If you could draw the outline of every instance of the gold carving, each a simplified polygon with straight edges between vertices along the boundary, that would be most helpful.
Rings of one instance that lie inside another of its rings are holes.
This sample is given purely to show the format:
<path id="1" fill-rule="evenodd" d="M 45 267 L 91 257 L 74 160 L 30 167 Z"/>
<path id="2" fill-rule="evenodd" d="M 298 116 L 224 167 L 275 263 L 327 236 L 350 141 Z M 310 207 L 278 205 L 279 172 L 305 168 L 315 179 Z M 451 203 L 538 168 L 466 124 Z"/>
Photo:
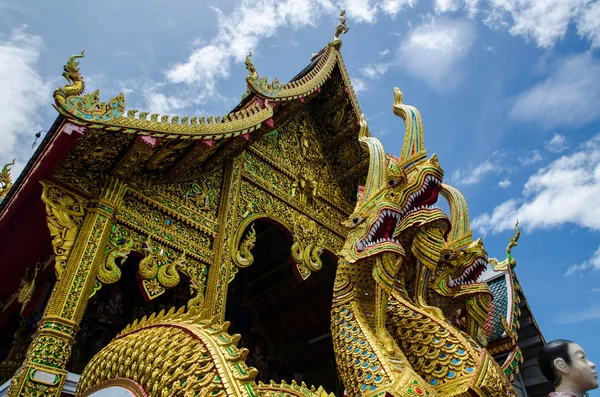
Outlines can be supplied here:
<path id="1" fill-rule="evenodd" d="M 11 167 L 16 162 L 14 158 L 11 163 L 5 164 L 0 172 L 0 203 L 6 195 L 12 186 L 12 179 L 10 173 Z"/>
<path id="2" fill-rule="evenodd" d="M 318 237 L 318 229 L 316 223 L 304 215 L 295 213 L 292 213 L 293 221 L 293 243 L 291 249 L 291 256 L 302 278 L 306 280 L 312 271 L 318 271 L 322 269 L 322 262 L 320 257 L 324 249 L 323 245 L 324 239 Z"/>
<path id="3" fill-rule="evenodd" d="M 52 238 L 52 244 L 55 255 L 55 270 L 59 280 L 66 265 L 70 253 L 82 223 L 85 209 L 85 202 L 78 197 L 72 195 L 61 189 L 56 187 L 48 182 L 40 181 L 43 187 L 42 200 L 46 205 L 48 227 Z"/>
<path id="4" fill-rule="evenodd" d="M 33 295 L 35 291 L 36 283 L 36 279 L 41 266 L 40 262 L 36 263 L 34 271 L 32 272 L 28 268 L 24 277 L 21 282 L 21 285 L 18 292 L 18 302 L 22 304 L 21 313 L 22 314 Z"/>
<path id="5" fill-rule="evenodd" d="M 241 242 L 238 249 L 235 253 L 234 260 L 235 264 L 240 268 L 248 267 L 253 264 L 254 258 L 251 252 L 256 242 L 256 233 L 254 228 L 254 224 L 251 224 L 248 232 L 245 237 Z"/>

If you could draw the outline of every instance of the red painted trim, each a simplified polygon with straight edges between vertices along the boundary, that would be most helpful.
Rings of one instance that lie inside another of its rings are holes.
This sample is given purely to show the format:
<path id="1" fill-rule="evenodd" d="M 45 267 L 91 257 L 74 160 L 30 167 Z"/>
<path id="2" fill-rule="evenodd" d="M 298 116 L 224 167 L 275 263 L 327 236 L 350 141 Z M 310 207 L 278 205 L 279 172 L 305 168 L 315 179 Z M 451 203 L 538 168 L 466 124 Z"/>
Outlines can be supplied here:
<path id="1" fill-rule="evenodd" d="M 27 174 L 23 176 L 23 181 L 13 188 L 17 189 L 10 197 L 9 201 L 5 206 L 0 216 L 0 234 L 9 222 L 11 217 L 17 212 L 20 206 L 32 190 L 39 182 L 41 178 L 51 175 L 64 159 L 77 140 L 83 133 L 84 129 L 65 120 L 58 128 L 58 130 L 47 144 L 43 152 L 35 161 Z"/>

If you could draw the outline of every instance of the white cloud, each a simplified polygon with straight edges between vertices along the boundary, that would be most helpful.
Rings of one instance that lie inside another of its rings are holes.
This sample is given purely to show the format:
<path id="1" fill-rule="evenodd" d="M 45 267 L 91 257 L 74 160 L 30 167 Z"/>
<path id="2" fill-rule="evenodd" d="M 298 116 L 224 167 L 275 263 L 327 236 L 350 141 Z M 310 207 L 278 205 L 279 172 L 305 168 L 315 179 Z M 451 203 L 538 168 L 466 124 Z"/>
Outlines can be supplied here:
<path id="1" fill-rule="evenodd" d="M 171 114 L 175 111 L 182 109 L 188 104 L 179 98 L 172 96 L 168 96 L 162 93 L 151 90 L 145 90 L 144 93 L 144 98 L 145 98 L 149 108 L 153 112 L 163 114 Z"/>
<path id="2" fill-rule="evenodd" d="M 38 62 L 43 43 L 41 37 L 26 33 L 26 25 L 12 31 L 11 35 L 5 39 L 0 39 L 0 143 L 0 167 L 16 157 L 17 161 L 11 172 L 13 179 L 17 177 L 32 154 L 31 146 L 36 132 L 41 129 L 39 113 L 43 106 L 48 106 L 48 99 L 51 93 L 49 84 L 43 80 L 37 69 Z"/>
<path id="3" fill-rule="evenodd" d="M 376 64 L 370 64 L 363 68 L 359 69 L 360 73 L 365 77 L 371 79 L 375 79 L 380 77 L 386 73 L 390 65 L 385 63 L 380 63 Z"/>
<path id="4" fill-rule="evenodd" d="M 502 188 L 505 189 L 509 187 L 512 184 L 510 180 L 506 179 L 505 179 L 501 181 L 497 184 Z"/>
<path id="5" fill-rule="evenodd" d="M 590 12 L 584 6 L 592 0 L 489 0 L 489 7 L 483 12 L 486 16 L 484 23 L 493 28 L 507 28 L 510 33 L 516 36 L 521 36 L 528 40 L 533 40 L 539 47 L 550 48 L 563 38 L 567 32 L 570 23 L 574 23 L 578 26 L 582 25 L 581 18 Z M 584 35 L 590 36 L 589 32 Z M 594 26 L 590 24 L 585 26 Z"/>
<path id="6" fill-rule="evenodd" d="M 598 76 L 600 76 L 600 62 L 585 54 L 580 54 L 561 60 L 546 80 L 542 81 L 532 88 L 518 96 L 510 113 L 513 119 L 520 121 L 536 122 L 546 127 L 567 126 L 580 126 L 599 119 L 600 115 L 600 84 L 598 84 Z"/>
<path id="7" fill-rule="evenodd" d="M 592 257 L 588 260 L 580 264 L 572 265 L 566 272 L 565 276 L 570 276 L 578 272 L 591 269 L 596 271 L 600 271 L 600 246 L 594 253 Z"/>
<path id="8" fill-rule="evenodd" d="M 394 18 L 403 8 L 407 6 L 413 8 L 415 5 L 417 0 L 383 0 L 379 5 L 384 12 L 388 14 Z"/>
<path id="9" fill-rule="evenodd" d="M 593 288 L 592 291 L 594 293 L 600 293 L 600 288 Z"/>
<path id="10" fill-rule="evenodd" d="M 580 17 L 577 24 L 577 30 L 580 36 L 588 39 L 591 43 L 592 50 L 600 47 L 600 2 L 593 2 L 595 3 L 588 4 L 587 7 Z"/>
<path id="11" fill-rule="evenodd" d="M 469 18 L 473 17 L 480 11 L 483 15 L 483 22 L 492 29 L 505 29 L 515 36 L 520 36 L 542 48 L 551 48 L 567 34 L 569 25 L 574 24 L 580 37 L 589 40 L 592 49 L 600 47 L 600 2 L 593 0 L 489 0 L 485 2 L 478 0 L 434 0 L 434 9 L 437 14 L 456 12 L 464 8 Z"/>
<path id="12" fill-rule="evenodd" d="M 498 173 L 503 169 L 498 165 L 488 160 L 474 167 L 469 162 L 469 169 L 465 171 L 457 170 L 454 173 L 451 178 L 453 182 L 458 185 L 470 185 L 475 184 L 482 180 L 486 176 L 491 173 Z"/>
<path id="13" fill-rule="evenodd" d="M 362 92 L 368 91 L 368 87 L 369 88 L 367 84 L 363 79 L 359 78 L 353 78 L 352 80 L 351 78 L 352 86 L 356 94 L 358 94 Z"/>
<path id="14" fill-rule="evenodd" d="M 549 151 L 555 153 L 560 153 L 567 149 L 568 145 L 567 144 L 567 140 L 564 136 L 555 133 L 550 141 L 546 142 L 545 144 L 545 148 Z"/>
<path id="15" fill-rule="evenodd" d="M 146 96 L 148 103 L 168 109 L 178 107 L 179 103 L 184 101 L 191 105 L 203 103 L 218 92 L 216 85 L 218 81 L 229 77 L 232 63 L 244 61 L 247 54 L 257 48 L 260 40 L 274 35 L 279 28 L 286 27 L 294 29 L 314 25 L 321 15 L 336 15 L 340 9 L 328 0 L 287 0 L 283 1 L 267 0 L 242 0 L 238 7 L 231 12 L 225 13 L 214 7 L 218 22 L 218 33 L 210 42 L 195 41 L 196 47 L 186 61 L 174 65 L 166 71 L 167 82 L 171 84 L 184 84 L 187 90 L 181 98 L 169 97 L 157 92 Z M 345 0 L 342 5 L 346 10 L 348 17 L 358 22 L 375 22 L 376 9 L 368 2 L 353 0 Z"/>
<path id="16" fill-rule="evenodd" d="M 467 56 L 476 36 L 473 24 L 466 20 L 453 20 L 445 18 L 434 18 L 430 16 L 410 33 L 402 43 L 398 51 L 400 64 L 407 72 L 421 79 L 435 88 L 444 90 L 454 87 L 463 77 L 460 61 Z"/>
<path id="17" fill-rule="evenodd" d="M 453 12 L 458 10 L 462 2 L 461 0 L 435 0 L 434 3 L 434 9 L 436 13 Z"/>
<path id="18" fill-rule="evenodd" d="M 527 153 L 527 156 L 523 157 L 518 157 L 518 161 L 524 166 L 535 164 L 543 160 L 542 156 L 538 150 L 534 150 Z"/>
<path id="19" fill-rule="evenodd" d="M 524 187 L 522 198 L 509 200 L 496 207 L 491 213 L 485 213 L 475 218 L 472 223 L 472 228 L 484 233 L 491 231 L 495 233 L 512 229 L 515 220 L 519 219 L 523 226 L 530 230 L 537 228 L 550 228 L 569 223 L 593 230 L 600 230 L 600 133 L 593 138 L 583 144 L 572 154 L 563 156 L 553 162 L 549 166 L 542 168 L 530 177 Z"/>
<path id="20" fill-rule="evenodd" d="M 342 0 L 342 6 L 346 11 L 348 17 L 357 22 L 361 22 L 372 23 L 376 21 L 377 7 L 371 3 L 371 0 Z M 300 0 L 294 0 L 297 1 L 302 1 Z"/>
<path id="21" fill-rule="evenodd" d="M 562 312 L 558 315 L 556 319 L 556 323 L 565 325 L 578 323 L 591 320 L 595 320 L 600 319 L 600 306 L 596 305 L 582 310 L 577 311 L 569 310 L 571 311 Z"/>

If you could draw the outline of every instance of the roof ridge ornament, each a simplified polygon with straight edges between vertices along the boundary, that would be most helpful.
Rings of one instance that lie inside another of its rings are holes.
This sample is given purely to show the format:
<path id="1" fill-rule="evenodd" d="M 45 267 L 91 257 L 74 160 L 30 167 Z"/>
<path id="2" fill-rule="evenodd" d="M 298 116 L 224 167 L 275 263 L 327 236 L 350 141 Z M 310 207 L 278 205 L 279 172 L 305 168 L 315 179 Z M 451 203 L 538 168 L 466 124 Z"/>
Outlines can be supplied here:
<path id="1" fill-rule="evenodd" d="M 338 37 L 342 34 L 346 34 L 349 30 L 349 28 L 346 24 L 346 21 L 345 10 L 342 10 L 340 14 L 339 19 L 340 23 L 336 26 L 336 30 L 335 32 L 333 42 L 332 40 L 331 45 L 339 51 L 341 48 L 342 42 L 340 38 Z"/>
<path id="2" fill-rule="evenodd" d="M 54 106 L 60 113 L 68 117 L 73 117 L 92 122 L 105 122 L 119 117 L 124 113 L 125 99 L 122 92 L 107 103 L 99 101 L 100 95 L 99 90 L 87 94 L 83 94 L 85 88 L 84 79 L 79 73 L 79 63 L 75 59 L 84 57 L 84 50 L 81 54 L 71 56 L 64 68 L 63 77 L 67 80 L 68 84 L 57 89 L 54 93 L 54 98 L 56 103 Z"/>
<path id="3" fill-rule="evenodd" d="M 12 162 L 5 164 L 0 172 L 0 203 L 6 195 L 11 188 L 13 184 L 12 182 L 12 178 L 10 174 L 11 168 L 15 163 L 15 159 L 13 159 Z"/>
<path id="4" fill-rule="evenodd" d="M 252 54 L 250 51 L 246 57 L 245 63 L 246 69 L 250 72 L 246 79 L 249 88 L 253 89 L 259 93 L 266 96 L 278 96 L 282 88 L 282 84 L 280 82 L 278 78 L 275 78 L 272 83 L 269 83 L 266 75 L 260 78 L 251 60 Z"/>

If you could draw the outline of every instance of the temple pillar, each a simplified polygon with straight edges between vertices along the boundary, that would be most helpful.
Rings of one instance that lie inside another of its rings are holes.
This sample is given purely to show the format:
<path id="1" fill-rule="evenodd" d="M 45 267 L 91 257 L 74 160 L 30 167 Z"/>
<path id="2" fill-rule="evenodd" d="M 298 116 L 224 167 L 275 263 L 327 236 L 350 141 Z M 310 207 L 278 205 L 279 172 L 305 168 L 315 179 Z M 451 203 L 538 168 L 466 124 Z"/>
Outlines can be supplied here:
<path id="1" fill-rule="evenodd" d="M 104 258 L 104 249 L 113 225 L 115 212 L 121 205 L 126 189 L 125 184 L 113 177 L 103 177 L 100 192 L 97 198 L 89 202 L 86 208 L 83 200 L 47 182 L 42 182 L 44 188 L 42 198 L 47 208 L 49 228 L 56 257 L 57 280 L 28 350 L 25 361 L 15 374 L 6 396 L 12 397 L 21 396 L 60 396 L 67 374 L 66 366 L 69 360 L 77 332 L 95 282 L 99 265 Z"/>
<path id="2" fill-rule="evenodd" d="M 231 270 L 233 263 L 231 257 L 231 244 L 235 235 L 236 222 L 240 188 L 240 184 L 242 169 L 242 165 L 239 160 L 235 159 L 226 162 L 224 176 L 224 181 L 221 192 L 218 216 L 219 231 L 213 246 L 214 257 L 208 273 L 205 304 L 210 314 L 216 316 L 220 320 L 224 319 L 228 286 Z"/>

